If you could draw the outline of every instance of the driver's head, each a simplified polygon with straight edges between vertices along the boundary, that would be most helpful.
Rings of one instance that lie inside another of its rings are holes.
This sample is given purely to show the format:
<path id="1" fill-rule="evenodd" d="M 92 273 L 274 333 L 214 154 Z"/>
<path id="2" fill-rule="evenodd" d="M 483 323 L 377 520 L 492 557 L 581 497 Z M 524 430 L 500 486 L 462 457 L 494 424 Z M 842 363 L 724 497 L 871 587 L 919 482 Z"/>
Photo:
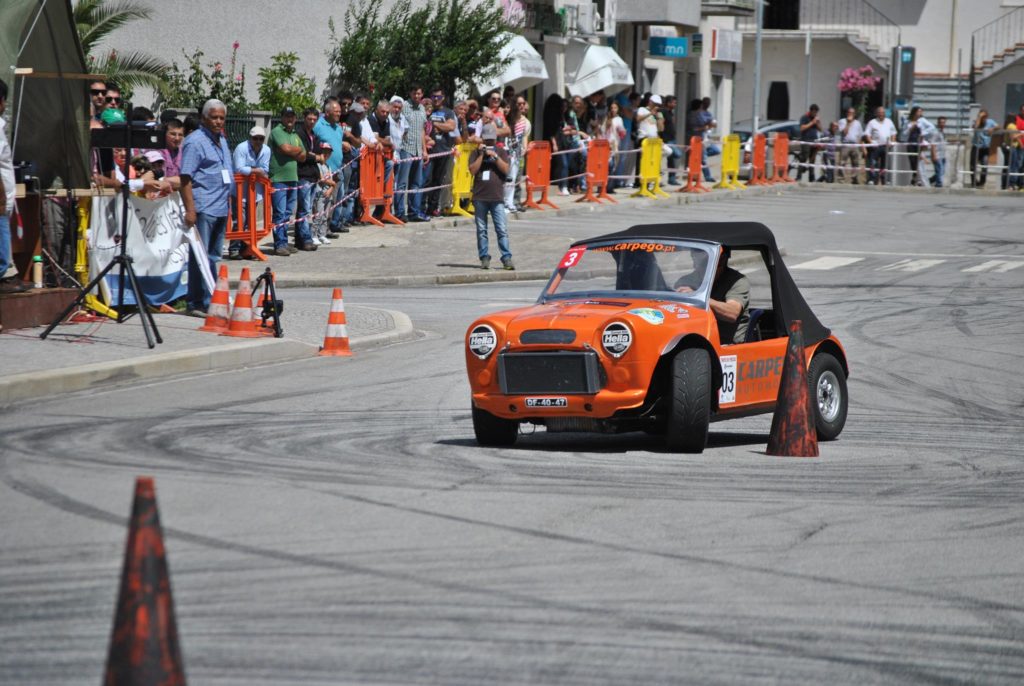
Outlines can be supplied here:
<path id="1" fill-rule="evenodd" d="M 728 265 L 728 262 L 731 255 L 731 250 L 723 245 L 720 249 L 720 254 L 716 270 L 716 278 L 719 277 Z"/>
<path id="2" fill-rule="evenodd" d="M 705 272 L 709 259 L 706 251 L 699 249 L 691 249 L 691 259 L 695 271 L 701 272 Z"/>

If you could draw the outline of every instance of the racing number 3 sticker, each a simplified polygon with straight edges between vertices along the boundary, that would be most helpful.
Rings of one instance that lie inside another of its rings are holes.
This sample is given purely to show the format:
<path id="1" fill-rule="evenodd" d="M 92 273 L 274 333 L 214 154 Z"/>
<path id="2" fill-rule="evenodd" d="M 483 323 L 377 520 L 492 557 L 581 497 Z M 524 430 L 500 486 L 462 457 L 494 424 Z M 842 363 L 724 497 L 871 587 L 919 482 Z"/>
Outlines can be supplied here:
<path id="1" fill-rule="evenodd" d="M 737 355 L 719 357 L 722 370 L 722 386 L 719 392 L 719 404 L 733 403 L 736 399 L 736 387 Z"/>
<path id="2" fill-rule="evenodd" d="M 569 268 L 575 266 L 579 261 L 586 249 L 586 246 L 570 249 L 565 255 L 558 268 Z"/>

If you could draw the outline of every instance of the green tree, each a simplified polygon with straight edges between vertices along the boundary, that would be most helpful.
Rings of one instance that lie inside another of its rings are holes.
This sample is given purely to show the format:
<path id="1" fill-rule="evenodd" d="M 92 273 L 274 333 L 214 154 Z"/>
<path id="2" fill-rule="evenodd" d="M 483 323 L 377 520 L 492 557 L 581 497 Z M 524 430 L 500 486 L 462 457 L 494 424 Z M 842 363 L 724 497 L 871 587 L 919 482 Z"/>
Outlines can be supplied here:
<path id="1" fill-rule="evenodd" d="M 147 87 L 163 94 L 166 90 L 170 66 L 157 58 L 141 52 L 123 53 L 113 50 L 100 54 L 95 53 L 99 45 L 114 31 L 132 22 L 151 19 L 151 10 L 139 3 L 128 0 L 76 0 L 73 9 L 73 16 L 90 71 L 104 74 L 108 78 L 118 83 L 126 96 L 136 88 Z"/>
<path id="2" fill-rule="evenodd" d="M 385 18 L 381 18 L 379 3 L 374 0 L 355 0 L 346 10 L 343 20 L 343 36 L 338 36 L 332 19 L 330 23 L 330 47 L 327 51 L 329 70 L 327 92 L 333 92 L 339 89 L 366 90 L 383 97 L 399 94 L 404 96 L 410 83 L 418 82 L 426 89 L 440 84 L 449 93 L 470 88 L 473 82 L 497 75 L 509 62 L 500 57 L 500 51 L 508 39 L 510 28 L 504 23 L 501 6 L 496 3 L 479 3 L 474 0 L 438 0 L 414 11 L 409 0 L 397 0 Z"/>
<path id="3" fill-rule="evenodd" d="M 315 106 L 316 102 L 314 81 L 306 75 L 298 72 L 297 67 L 299 59 L 295 52 L 283 52 L 271 56 L 272 63 L 270 67 L 263 67 L 258 70 L 259 81 L 258 92 L 260 99 L 257 108 L 276 113 L 286 106 L 292 106 L 298 113 L 306 108 Z"/>

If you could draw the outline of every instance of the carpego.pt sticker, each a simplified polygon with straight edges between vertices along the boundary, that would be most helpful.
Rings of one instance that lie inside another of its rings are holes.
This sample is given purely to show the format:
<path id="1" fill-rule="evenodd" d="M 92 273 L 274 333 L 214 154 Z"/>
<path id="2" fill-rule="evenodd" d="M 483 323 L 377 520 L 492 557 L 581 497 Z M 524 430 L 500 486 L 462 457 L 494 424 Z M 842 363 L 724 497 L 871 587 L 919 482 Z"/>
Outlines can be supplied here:
<path id="1" fill-rule="evenodd" d="M 664 321 L 664 313 L 658 310 L 651 308 L 638 308 L 627 311 L 628 313 L 639 317 L 650 324 L 655 325 L 661 325 Z"/>

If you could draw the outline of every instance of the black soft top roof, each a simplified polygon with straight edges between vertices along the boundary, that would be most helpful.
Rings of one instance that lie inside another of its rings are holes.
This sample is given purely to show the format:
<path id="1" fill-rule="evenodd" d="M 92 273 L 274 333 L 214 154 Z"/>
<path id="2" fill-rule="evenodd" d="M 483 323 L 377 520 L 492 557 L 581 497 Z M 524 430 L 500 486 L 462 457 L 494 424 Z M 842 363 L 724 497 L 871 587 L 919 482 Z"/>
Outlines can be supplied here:
<path id="1" fill-rule="evenodd" d="M 805 345 L 813 344 L 828 337 L 831 331 L 821 324 L 803 298 L 782 260 L 773 234 L 767 226 L 756 222 L 703 222 L 683 223 L 674 223 L 638 225 L 618 232 L 575 242 L 574 246 L 601 241 L 634 241 L 640 239 L 682 240 L 693 239 L 715 242 L 733 250 L 756 250 L 766 255 L 773 288 L 772 299 L 778 325 L 786 326 L 779 333 L 786 331 L 793 320 L 801 320 Z"/>

